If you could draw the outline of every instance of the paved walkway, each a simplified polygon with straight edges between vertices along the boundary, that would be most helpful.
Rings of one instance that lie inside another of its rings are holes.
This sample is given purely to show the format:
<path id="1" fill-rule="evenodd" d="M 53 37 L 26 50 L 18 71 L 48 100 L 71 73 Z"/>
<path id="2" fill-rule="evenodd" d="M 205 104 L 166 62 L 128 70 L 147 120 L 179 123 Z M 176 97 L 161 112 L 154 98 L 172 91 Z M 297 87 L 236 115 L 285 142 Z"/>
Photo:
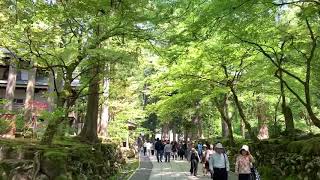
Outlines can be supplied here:
<path id="1" fill-rule="evenodd" d="M 172 159 L 170 163 L 158 163 L 155 156 L 151 156 L 150 158 L 141 155 L 140 160 L 140 167 L 130 179 L 131 180 L 205 180 L 203 179 L 210 180 L 209 176 L 204 176 L 202 172 L 202 164 L 199 163 L 198 170 L 198 176 L 196 177 L 192 176 L 191 177 L 189 172 L 190 166 L 188 162 L 184 160 L 183 161 L 179 160 L 173 160 Z M 236 176 L 232 174 L 229 175 L 229 180 L 237 180 Z"/>
<path id="2" fill-rule="evenodd" d="M 140 155 L 140 162 L 139 169 L 134 173 L 130 179 L 131 180 L 149 180 L 149 178 L 151 174 L 153 168 L 153 164 L 151 160 L 146 156 Z"/>

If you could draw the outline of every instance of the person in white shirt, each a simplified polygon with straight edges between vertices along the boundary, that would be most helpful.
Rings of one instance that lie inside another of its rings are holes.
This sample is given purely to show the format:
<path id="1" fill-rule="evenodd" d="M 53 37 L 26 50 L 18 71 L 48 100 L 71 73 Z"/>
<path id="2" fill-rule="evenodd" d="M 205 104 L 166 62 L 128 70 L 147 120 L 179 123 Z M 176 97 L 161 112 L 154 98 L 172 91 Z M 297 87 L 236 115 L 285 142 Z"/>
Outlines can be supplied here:
<path id="1" fill-rule="evenodd" d="M 146 147 L 147 155 L 150 156 L 151 154 L 151 150 L 152 144 L 149 142 L 147 142 Z"/>
<path id="2" fill-rule="evenodd" d="M 217 143 L 215 147 L 215 153 L 212 154 L 209 159 L 209 168 L 212 174 L 213 179 L 220 180 L 228 180 L 228 172 L 230 169 L 230 167 L 228 157 L 225 152 L 225 150 L 222 145 L 221 143 Z"/>
<path id="3" fill-rule="evenodd" d="M 155 141 L 151 143 L 151 154 L 153 157 L 155 150 L 155 142 L 157 141 Z"/>
<path id="4" fill-rule="evenodd" d="M 171 146 L 169 139 L 166 143 L 166 145 L 164 147 L 165 158 L 165 162 L 170 162 L 171 155 L 172 151 L 172 144 Z"/>
<path id="5" fill-rule="evenodd" d="M 147 144 L 148 144 L 146 140 L 143 145 L 143 150 L 144 156 L 146 156 L 147 148 Z"/>

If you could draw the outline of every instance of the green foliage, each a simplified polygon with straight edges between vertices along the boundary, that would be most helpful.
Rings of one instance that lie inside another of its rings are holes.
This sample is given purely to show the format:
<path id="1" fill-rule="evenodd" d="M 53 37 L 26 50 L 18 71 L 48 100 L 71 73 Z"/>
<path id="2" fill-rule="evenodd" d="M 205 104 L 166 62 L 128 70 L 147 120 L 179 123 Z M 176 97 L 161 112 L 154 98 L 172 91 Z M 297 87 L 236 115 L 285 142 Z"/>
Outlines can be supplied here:
<path id="1" fill-rule="evenodd" d="M 0 119 L 0 134 L 3 134 L 7 132 L 10 127 L 10 122 L 6 120 L 2 119 Z"/>
<path id="2" fill-rule="evenodd" d="M 64 109 L 58 108 L 56 109 L 52 112 L 44 111 L 41 113 L 40 118 L 41 118 L 49 122 L 50 121 L 57 121 L 59 119 L 64 117 L 65 116 L 65 112 Z"/>
<path id="3" fill-rule="evenodd" d="M 19 132 L 20 129 L 20 131 L 24 129 L 26 125 L 25 118 L 24 120 L 24 115 L 21 113 L 16 115 L 16 121 L 15 119 L 16 124 L 16 128 Z"/>
<path id="4" fill-rule="evenodd" d="M 88 122 L 86 105 L 90 94 L 88 87 L 95 80 L 109 79 L 110 86 L 107 90 L 101 85 L 100 90 L 93 98 L 100 98 L 99 105 L 109 109 L 108 133 L 110 138 L 122 143 L 128 135 L 127 122 L 132 121 L 142 127 L 131 133 L 133 139 L 141 133 L 155 133 L 162 126 L 174 127 L 178 134 L 187 131 L 196 134 L 200 131 L 208 138 L 219 137 L 224 130 L 221 126 L 221 116 L 217 108 L 221 97 L 226 97 L 226 104 L 222 105 L 226 115 L 230 120 L 235 138 L 246 138 L 249 127 L 243 130 L 241 126 L 244 119 L 257 135 L 263 125 L 268 125 L 270 137 L 279 137 L 287 126 L 281 108 L 282 103 L 280 85 L 280 79 L 284 80 L 284 92 L 282 96 L 286 97 L 286 105 L 292 109 L 296 129 L 313 133 L 320 133 L 317 123 L 320 115 L 319 98 L 319 47 L 317 39 L 319 35 L 319 8 L 317 3 L 313 1 L 303 2 L 259 0 L 255 2 L 251 1 L 222 0 L 218 1 L 157 1 L 135 0 L 112 2 L 91 0 L 80 2 L 69 1 L 64 3 L 58 2 L 51 4 L 41 1 L 20 1 L 16 3 L 9 1 L 1 2 L 0 21 L 0 46 L 8 48 L 18 57 L 56 75 L 58 80 L 64 81 L 62 88 L 56 88 L 54 92 L 58 108 L 52 113 L 44 112 L 40 117 L 50 122 L 57 122 L 59 136 L 74 131 L 68 127 L 67 120 L 60 122 L 71 110 L 78 110 L 83 122 Z M 76 76 L 81 82 L 79 86 L 71 87 Z M 16 123 L 19 130 L 24 125 L 19 116 Z M 305 152 L 314 152 L 314 147 L 306 147 Z M 91 71 L 98 66 L 102 69 L 95 74 Z M 236 104 L 234 95 L 238 96 L 240 104 Z M 244 110 L 242 115 L 238 109 Z"/>
<path id="5" fill-rule="evenodd" d="M 291 152 L 295 153 L 299 153 L 303 155 L 320 155 L 320 138 L 318 137 L 316 138 L 314 138 L 306 140 L 294 141 L 288 144 L 288 151 Z"/>

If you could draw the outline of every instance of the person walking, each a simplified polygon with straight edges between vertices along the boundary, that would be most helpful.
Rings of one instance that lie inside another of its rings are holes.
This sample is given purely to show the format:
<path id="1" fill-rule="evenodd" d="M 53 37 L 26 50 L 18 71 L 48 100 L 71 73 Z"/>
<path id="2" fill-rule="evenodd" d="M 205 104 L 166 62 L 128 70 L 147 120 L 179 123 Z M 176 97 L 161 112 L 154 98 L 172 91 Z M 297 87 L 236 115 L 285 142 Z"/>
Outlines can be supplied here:
<path id="1" fill-rule="evenodd" d="M 241 149 L 240 148 L 240 153 L 237 157 L 235 167 L 235 172 L 238 176 L 238 179 L 241 180 L 250 180 L 251 174 L 251 169 L 253 166 L 253 164 L 255 161 L 249 150 L 249 148 L 247 145 L 243 145 Z"/>
<path id="2" fill-rule="evenodd" d="M 184 153 L 184 156 L 187 160 L 188 157 L 188 153 L 187 155 L 188 151 L 187 153 L 188 149 L 188 146 L 186 142 L 185 141 L 182 147 L 182 149 Z"/>
<path id="3" fill-rule="evenodd" d="M 144 156 L 146 156 L 148 143 L 146 140 L 143 145 L 143 150 Z"/>
<path id="4" fill-rule="evenodd" d="M 192 175 L 197 176 L 198 164 L 200 160 L 200 158 L 195 148 L 192 148 L 190 154 L 191 152 L 190 157 L 190 162 L 191 168 L 190 166 L 190 171 L 191 177 Z"/>
<path id="5" fill-rule="evenodd" d="M 209 160 L 209 167 L 210 171 L 212 174 L 212 178 L 215 180 L 228 180 L 228 172 L 230 169 L 230 167 L 228 157 L 225 152 L 225 150 L 222 145 L 221 143 L 217 143 L 215 147 L 215 153 L 213 154 L 212 155 Z"/>
<path id="6" fill-rule="evenodd" d="M 154 156 L 155 148 L 155 144 L 156 140 L 154 140 L 151 144 L 151 155 Z"/>
<path id="7" fill-rule="evenodd" d="M 167 140 L 166 145 L 164 147 L 165 158 L 165 162 L 170 162 L 171 155 L 172 151 L 172 146 L 169 140 Z"/>
<path id="8" fill-rule="evenodd" d="M 193 147 L 195 150 L 195 144 L 192 142 L 191 141 L 188 145 L 188 148 L 186 152 L 187 153 L 187 157 L 186 157 L 189 162 L 191 159 L 191 155 Z"/>
<path id="9" fill-rule="evenodd" d="M 209 144 L 207 149 L 207 145 L 203 145 L 203 147 L 206 147 L 206 149 L 203 154 L 203 173 L 205 177 L 208 173 L 209 171 L 210 173 L 209 166 L 209 161 L 210 155 L 211 157 L 214 152 L 212 143 L 210 146 Z"/>
<path id="10" fill-rule="evenodd" d="M 198 154 L 200 158 L 202 158 L 203 148 L 203 146 L 201 142 L 198 142 L 197 147 Z"/>
<path id="11" fill-rule="evenodd" d="M 173 160 L 177 160 L 177 155 L 178 157 L 177 153 L 178 155 L 178 144 L 175 140 L 172 144 L 172 152 Z"/>
<path id="12" fill-rule="evenodd" d="M 155 147 L 157 159 L 158 162 L 162 162 L 163 152 L 164 147 L 162 143 L 159 139 L 160 138 L 157 138 L 157 142 L 155 143 Z"/>
<path id="13" fill-rule="evenodd" d="M 146 146 L 147 156 L 151 156 L 151 149 L 152 145 L 151 142 L 148 141 Z"/>
<path id="14" fill-rule="evenodd" d="M 213 154 L 215 153 L 213 144 L 209 145 L 209 146 L 205 152 L 204 156 L 205 158 L 205 164 L 204 169 L 205 175 L 209 174 L 207 173 L 210 172 L 209 165 L 209 158 L 212 157 Z"/>
<path id="15" fill-rule="evenodd" d="M 202 167 L 204 177 L 207 173 L 205 166 L 206 160 L 206 153 L 207 147 L 205 143 L 203 146 L 202 152 L 203 156 L 202 157 L 198 156 L 201 158 Z"/>
<path id="16" fill-rule="evenodd" d="M 178 147 L 178 155 L 180 158 L 180 160 L 183 160 L 184 158 L 185 152 L 184 147 L 182 141 Z"/>

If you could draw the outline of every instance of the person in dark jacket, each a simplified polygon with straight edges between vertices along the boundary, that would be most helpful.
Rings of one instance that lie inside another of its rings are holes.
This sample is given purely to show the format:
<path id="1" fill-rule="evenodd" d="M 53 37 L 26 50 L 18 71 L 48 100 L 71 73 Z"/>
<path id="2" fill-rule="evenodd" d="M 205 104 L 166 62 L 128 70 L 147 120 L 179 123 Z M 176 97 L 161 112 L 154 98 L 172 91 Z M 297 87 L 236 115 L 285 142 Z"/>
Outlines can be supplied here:
<path id="1" fill-rule="evenodd" d="M 157 138 L 157 142 L 155 143 L 155 147 L 157 159 L 158 162 L 162 162 L 163 155 L 164 151 L 164 147 L 163 143 L 158 139 L 160 138 Z"/>
<path id="2" fill-rule="evenodd" d="M 194 149 L 196 148 L 192 148 L 191 151 L 190 160 L 191 166 L 190 171 L 191 175 L 197 176 L 198 164 L 200 160 L 200 158 L 196 150 Z"/>
<path id="3" fill-rule="evenodd" d="M 185 153 L 185 151 L 182 143 L 180 143 L 180 145 L 178 147 L 178 155 L 180 158 L 180 160 L 183 160 Z"/>

